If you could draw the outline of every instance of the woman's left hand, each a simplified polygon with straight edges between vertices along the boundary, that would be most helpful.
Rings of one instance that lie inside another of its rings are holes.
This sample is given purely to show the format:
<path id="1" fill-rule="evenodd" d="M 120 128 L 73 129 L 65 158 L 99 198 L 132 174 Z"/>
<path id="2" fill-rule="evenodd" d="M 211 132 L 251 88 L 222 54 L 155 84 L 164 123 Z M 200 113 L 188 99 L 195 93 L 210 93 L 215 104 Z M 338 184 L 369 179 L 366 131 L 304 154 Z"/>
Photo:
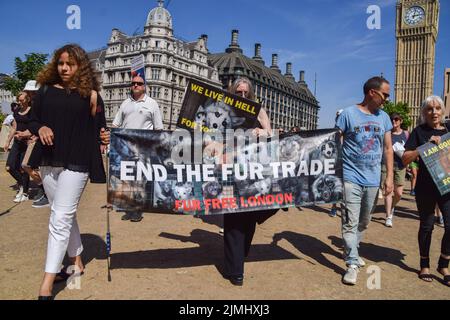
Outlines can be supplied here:
<path id="1" fill-rule="evenodd" d="M 104 145 L 108 145 L 110 142 L 110 131 L 105 129 L 106 128 L 101 128 L 100 135 L 101 143 Z"/>
<path id="2" fill-rule="evenodd" d="M 432 136 L 429 140 L 429 142 L 431 142 L 437 145 L 439 145 L 441 142 L 441 137 L 439 136 Z"/>

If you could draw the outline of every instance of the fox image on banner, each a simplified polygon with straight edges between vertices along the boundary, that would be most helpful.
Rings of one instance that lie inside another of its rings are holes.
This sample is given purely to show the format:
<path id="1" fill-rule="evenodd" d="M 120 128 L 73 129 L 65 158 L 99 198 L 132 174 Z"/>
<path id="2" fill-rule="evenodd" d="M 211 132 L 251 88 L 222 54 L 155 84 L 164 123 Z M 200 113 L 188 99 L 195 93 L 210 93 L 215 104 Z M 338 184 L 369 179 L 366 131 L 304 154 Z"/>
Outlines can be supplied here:
<path id="1" fill-rule="evenodd" d="M 220 143 L 211 141 L 209 134 L 202 134 L 199 129 L 194 132 L 183 129 L 173 131 L 156 131 L 112 129 L 111 136 L 110 165 L 108 187 L 108 200 L 116 209 L 185 214 L 231 214 L 235 212 L 252 212 L 257 210 L 340 202 L 343 197 L 342 158 L 339 134 L 335 129 L 299 132 L 269 139 L 258 139 L 247 136 L 231 135 Z M 211 145 L 217 146 L 214 157 L 208 152 Z"/>
<path id="2" fill-rule="evenodd" d="M 441 137 L 441 143 L 437 145 L 430 143 L 428 143 L 420 147 L 419 148 L 419 153 L 434 181 L 442 196 L 450 192 L 450 132 Z"/>
<path id="3" fill-rule="evenodd" d="M 251 128 L 256 121 L 261 105 L 253 101 L 232 94 L 219 88 L 211 86 L 205 83 L 191 79 L 187 86 L 185 96 L 176 127 L 192 130 L 198 129 L 204 132 L 213 130 L 222 132 L 228 129 L 247 128 Z"/>

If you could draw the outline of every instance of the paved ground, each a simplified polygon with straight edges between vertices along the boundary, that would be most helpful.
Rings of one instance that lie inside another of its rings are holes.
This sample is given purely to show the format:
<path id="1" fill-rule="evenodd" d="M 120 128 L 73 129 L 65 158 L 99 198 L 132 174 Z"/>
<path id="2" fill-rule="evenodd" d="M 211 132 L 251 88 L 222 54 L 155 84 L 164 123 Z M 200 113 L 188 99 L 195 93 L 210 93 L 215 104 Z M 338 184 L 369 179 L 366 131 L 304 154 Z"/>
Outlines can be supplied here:
<path id="1" fill-rule="evenodd" d="M 444 286 L 438 276 L 431 285 L 417 279 L 418 257 L 417 232 L 418 220 L 414 201 L 408 194 L 402 200 L 392 229 L 384 228 L 384 216 L 381 212 L 382 206 L 378 207 L 360 251 L 368 266 L 360 272 L 358 285 L 351 287 L 340 284 L 344 268 L 341 257 L 340 218 L 329 218 L 327 208 L 281 211 L 257 229 L 251 252 L 246 267 L 244 287 L 234 287 L 222 278 L 223 241 L 216 223 L 187 216 L 147 214 L 141 223 L 122 222 L 119 213 L 111 213 L 112 246 L 111 269 L 112 282 L 108 282 L 104 239 L 106 227 L 106 211 L 100 207 L 105 204 L 106 186 L 89 184 L 85 192 L 79 210 L 79 223 L 85 248 L 83 258 L 86 265 L 85 275 L 81 279 L 81 289 L 70 289 L 62 285 L 56 287 L 57 299 L 347 299 L 450 299 L 450 289 Z M 13 181 L 2 169 L 0 173 L 0 299 L 35 299 L 43 272 L 47 237 L 49 209 L 32 209 L 30 201 L 14 206 L 12 199 L 15 193 L 11 188 Z M 443 228 L 436 226 L 433 236 L 431 256 L 433 274 L 437 275 L 436 268 Z M 374 271 L 380 270 L 380 289 L 369 289 L 367 283 L 373 283 Z M 4 161 L 0 161 L 0 167 L 4 168 Z"/>

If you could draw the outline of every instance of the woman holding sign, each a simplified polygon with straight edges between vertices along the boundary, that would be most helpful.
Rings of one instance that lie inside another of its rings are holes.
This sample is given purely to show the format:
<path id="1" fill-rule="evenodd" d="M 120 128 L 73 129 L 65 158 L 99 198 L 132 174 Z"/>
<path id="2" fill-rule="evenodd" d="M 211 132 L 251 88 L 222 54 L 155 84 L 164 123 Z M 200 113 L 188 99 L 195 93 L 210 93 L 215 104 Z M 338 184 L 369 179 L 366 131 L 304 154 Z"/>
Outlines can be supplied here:
<path id="1" fill-rule="evenodd" d="M 105 183 L 106 179 L 100 152 L 100 147 L 98 142 L 99 132 L 96 122 L 97 116 L 97 93 L 99 86 L 86 53 L 80 46 L 71 44 L 56 50 L 51 61 L 38 76 L 38 81 L 41 85 L 33 105 L 33 118 L 29 126 L 30 132 L 39 137 L 43 146 L 40 167 L 44 188 L 51 205 L 47 254 L 44 277 L 39 292 L 39 300 L 53 300 L 52 291 L 54 281 L 64 280 L 73 274 L 83 274 L 84 267 L 80 257 L 83 249 L 76 217 L 80 199 L 89 178 L 93 183 Z M 61 264 L 67 251 L 72 268 L 61 269 Z"/>
<path id="2" fill-rule="evenodd" d="M 433 278 L 430 272 L 429 254 L 434 223 L 435 219 L 434 216 L 436 203 L 442 212 L 445 226 L 445 230 L 441 246 L 441 255 L 438 263 L 438 267 L 437 271 L 444 276 L 444 281 L 447 286 L 450 286 L 450 273 L 448 269 L 450 258 L 450 193 L 442 195 L 436 186 L 422 158 L 420 157 L 419 171 L 417 179 L 416 190 L 416 200 L 417 206 L 420 216 L 420 226 L 418 235 L 420 254 L 420 267 L 419 278 L 427 282 L 431 282 Z M 402 159 L 405 166 L 415 160 L 419 155 L 418 147 L 428 143 L 439 145 L 441 141 L 441 136 L 449 132 L 450 124 L 443 124 L 444 112 L 444 105 L 442 99 L 437 96 L 429 96 L 423 103 L 421 109 L 421 115 L 422 123 L 413 130 L 405 146 L 405 152 Z"/>
<path id="3" fill-rule="evenodd" d="M 273 209 L 254 212 L 224 214 L 224 243 L 225 265 L 225 278 L 229 280 L 233 285 L 242 286 L 244 277 L 244 259 L 248 255 L 256 227 L 256 223 L 261 224 L 278 211 L 277 209 Z M 255 100 L 255 96 L 252 84 L 247 78 L 238 78 L 233 84 L 229 90 L 232 93 L 251 100 Z M 257 136 L 272 136 L 272 131 L 269 118 L 265 110 L 261 108 L 257 120 L 257 124 L 253 130 L 253 134 Z"/>

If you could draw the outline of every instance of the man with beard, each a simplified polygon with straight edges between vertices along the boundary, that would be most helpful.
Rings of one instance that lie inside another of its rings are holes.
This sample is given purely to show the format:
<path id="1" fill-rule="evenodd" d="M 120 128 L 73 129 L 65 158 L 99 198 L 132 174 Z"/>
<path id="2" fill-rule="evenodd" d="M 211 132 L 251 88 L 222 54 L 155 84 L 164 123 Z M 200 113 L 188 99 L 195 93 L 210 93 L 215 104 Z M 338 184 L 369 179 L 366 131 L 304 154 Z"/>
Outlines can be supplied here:
<path id="1" fill-rule="evenodd" d="M 342 215 L 342 231 L 344 246 L 344 258 L 347 266 L 347 270 L 342 280 L 344 284 L 355 285 L 359 268 L 365 265 L 364 261 L 359 257 L 358 249 L 363 233 L 367 228 L 371 218 L 371 214 L 376 204 L 381 178 L 381 162 L 384 155 L 387 170 L 387 174 L 383 190 L 385 194 L 390 194 L 393 189 L 393 157 L 391 131 L 392 125 L 389 117 L 381 108 L 389 96 L 390 86 L 388 81 L 380 77 L 373 77 L 364 84 L 364 98 L 363 102 L 345 109 L 337 119 L 336 126 L 343 136 L 343 169 L 345 189 L 345 211 Z"/>

